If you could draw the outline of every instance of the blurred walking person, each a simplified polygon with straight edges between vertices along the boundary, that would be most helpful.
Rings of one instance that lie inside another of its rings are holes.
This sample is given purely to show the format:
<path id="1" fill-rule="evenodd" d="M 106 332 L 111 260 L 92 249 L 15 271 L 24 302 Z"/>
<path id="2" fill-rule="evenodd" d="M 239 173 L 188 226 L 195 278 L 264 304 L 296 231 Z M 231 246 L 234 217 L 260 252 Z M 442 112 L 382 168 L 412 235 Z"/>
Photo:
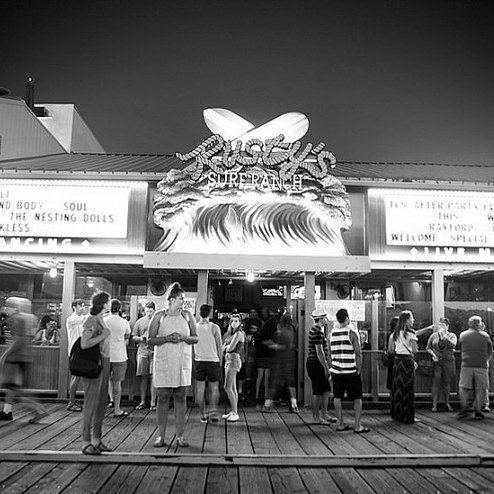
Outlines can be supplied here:
<path id="1" fill-rule="evenodd" d="M 296 369 L 296 348 L 297 348 L 295 328 L 291 317 L 288 313 L 284 313 L 281 317 L 277 326 L 277 330 L 273 337 L 270 347 L 275 351 L 275 367 L 268 394 L 263 410 L 265 412 L 269 412 L 274 410 L 274 400 L 277 394 L 286 388 L 290 399 L 289 411 L 295 413 L 299 413 L 296 396 L 296 379 L 295 375 Z"/>
<path id="2" fill-rule="evenodd" d="M 9 297 L 5 302 L 4 311 L 8 316 L 7 321 L 11 334 L 11 343 L 7 350 L 0 358 L 0 373 L 3 378 L 2 385 L 5 389 L 5 402 L 3 408 L 0 412 L 0 420 L 5 421 L 13 420 L 13 405 L 16 399 L 24 403 L 35 412 L 29 423 L 36 423 L 43 417 L 47 415 L 46 409 L 37 401 L 26 396 L 23 391 L 25 377 L 28 369 L 32 362 L 32 357 L 30 346 L 34 324 L 34 317 L 31 311 L 31 303 L 28 299 L 19 297 Z"/>

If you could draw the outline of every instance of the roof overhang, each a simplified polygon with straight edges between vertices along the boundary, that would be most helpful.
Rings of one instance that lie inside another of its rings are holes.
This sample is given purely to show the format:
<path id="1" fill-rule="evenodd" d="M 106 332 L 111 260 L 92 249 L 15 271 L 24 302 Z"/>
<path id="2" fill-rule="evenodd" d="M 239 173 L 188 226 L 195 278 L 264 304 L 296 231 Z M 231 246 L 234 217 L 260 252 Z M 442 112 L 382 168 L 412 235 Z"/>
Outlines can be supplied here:
<path id="1" fill-rule="evenodd" d="M 370 272 L 371 267 L 370 258 L 366 256 L 291 256 L 269 255 L 246 255 L 224 254 L 157 252 L 147 251 L 144 256 L 143 264 L 144 268 L 171 269 L 196 269 L 257 270 L 269 270 L 273 271 L 294 270 L 301 272 L 337 272 L 360 273 Z"/>

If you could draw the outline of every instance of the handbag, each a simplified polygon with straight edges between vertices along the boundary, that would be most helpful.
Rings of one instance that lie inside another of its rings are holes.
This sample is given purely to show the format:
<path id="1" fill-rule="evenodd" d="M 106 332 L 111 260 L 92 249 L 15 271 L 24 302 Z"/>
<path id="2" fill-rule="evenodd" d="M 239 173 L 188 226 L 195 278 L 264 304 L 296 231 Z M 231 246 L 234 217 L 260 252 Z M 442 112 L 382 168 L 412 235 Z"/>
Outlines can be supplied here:
<path id="1" fill-rule="evenodd" d="M 385 367 L 389 367 L 393 362 L 394 358 L 394 354 L 384 351 L 381 355 L 381 361 L 383 366 Z"/>
<path id="2" fill-rule="evenodd" d="M 417 373 L 424 376 L 432 376 L 434 363 L 432 361 L 428 360 L 419 360 L 418 362 Z"/>
<path id="3" fill-rule="evenodd" d="M 69 360 L 69 368 L 72 375 L 93 379 L 98 377 L 103 369 L 103 365 L 100 351 L 99 344 L 86 349 L 81 349 L 81 336 L 75 342 L 72 347 Z"/>

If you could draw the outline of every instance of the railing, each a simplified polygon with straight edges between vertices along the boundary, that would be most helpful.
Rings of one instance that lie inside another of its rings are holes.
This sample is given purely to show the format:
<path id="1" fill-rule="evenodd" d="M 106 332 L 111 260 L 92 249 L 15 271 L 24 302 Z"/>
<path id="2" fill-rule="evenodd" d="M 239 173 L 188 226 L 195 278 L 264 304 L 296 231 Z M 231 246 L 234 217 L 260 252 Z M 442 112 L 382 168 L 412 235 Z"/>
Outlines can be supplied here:
<path id="1" fill-rule="evenodd" d="M 33 362 L 29 367 L 25 382 L 25 388 L 39 392 L 56 393 L 58 389 L 59 347 L 32 346 Z M 363 361 L 362 378 L 364 397 L 382 398 L 386 399 L 389 395 L 389 391 L 386 387 L 387 370 L 381 362 L 382 351 L 363 351 Z M 139 384 L 135 378 L 136 362 L 136 349 L 131 347 L 128 351 L 129 358 L 126 377 L 122 385 L 122 396 L 131 399 L 137 398 L 139 394 Z M 417 395 L 430 395 L 432 377 L 424 375 L 417 371 L 415 382 L 415 391 Z M 451 383 L 451 392 L 456 393 L 461 361 L 459 352 L 455 352 L 456 366 L 457 372 Z M 424 351 L 418 351 L 415 360 L 430 360 L 430 356 Z M 0 344 L 0 356 L 8 347 Z M 494 379 L 491 379 L 491 392 L 494 392 Z M 377 380 L 377 385 L 373 385 L 373 380 Z"/>

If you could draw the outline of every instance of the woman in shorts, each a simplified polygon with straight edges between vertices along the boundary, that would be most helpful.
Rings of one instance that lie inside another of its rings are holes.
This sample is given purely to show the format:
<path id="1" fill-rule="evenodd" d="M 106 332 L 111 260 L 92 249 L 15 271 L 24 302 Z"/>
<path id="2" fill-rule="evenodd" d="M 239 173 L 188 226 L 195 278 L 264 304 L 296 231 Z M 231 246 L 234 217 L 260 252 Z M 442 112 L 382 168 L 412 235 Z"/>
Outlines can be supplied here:
<path id="1" fill-rule="evenodd" d="M 236 377 L 242 366 L 242 357 L 245 338 L 245 334 L 242 328 L 240 314 L 234 312 L 230 317 L 229 326 L 227 332 L 225 333 L 223 347 L 225 351 L 225 377 L 224 388 L 230 402 L 231 412 L 224 414 L 222 418 L 230 422 L 235 422 L 239 420 L 238 409 L 238 393 L 236 383 Z"/>

